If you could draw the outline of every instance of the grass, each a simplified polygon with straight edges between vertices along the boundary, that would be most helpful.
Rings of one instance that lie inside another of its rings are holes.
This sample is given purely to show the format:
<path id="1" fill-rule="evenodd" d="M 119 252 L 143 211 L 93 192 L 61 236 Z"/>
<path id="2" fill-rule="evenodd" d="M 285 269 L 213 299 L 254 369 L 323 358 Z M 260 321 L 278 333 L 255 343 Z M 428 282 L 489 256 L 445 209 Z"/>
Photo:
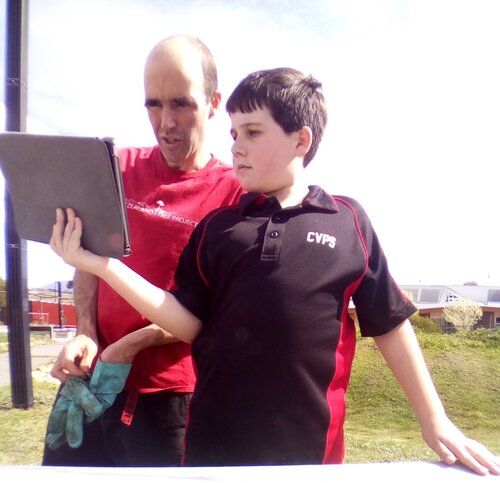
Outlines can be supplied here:
<path id="1" fill-rule="evenodd" d="M 0 432 L 2 436 L 0 440 L 0 464 L 9 465 L 15 464 L 32 465 L 37 465 L 41 463 L 41 459 L 46 426 L 57 388 L 56 383 L 33 381 L 33 388 L 35 403 L 33 407 L 27 410 L 21 409 L 12 409 L 11 402 L 10 384 L 0 387 Z"/>
<path id="2" fill-rule="evenodd" d="M 404 396 L 375 347 L 371 339 L 359 339 L 347 401 L 346 441 L 348 462 L 436 461 L 437 457 L 425 444 L 421 438 L 418 425 Z M 418 334 L 427 363 L 450 418 L 469 436 L 480 441 L 495 453 L 500 454 L 500 420 L 497 416 L 500 399 L 500 330 L 495 333 L 487 331 L 482 334 L 451 335 Z M 10 401 L 10 386 L 0 386 L 0 464 L 20 464 L 35 465 L 40 464 L 46 424 L 57 388 L 56 384 L 35 380 L 33 388 L 35 401 L 34 407 L 28 410 L 12 409 Z"/>
<path id="3" fill-rule="evenodd" d="M 31 345 L 49 344 L 53 343 L 50 337 L 46 334 L 35 334 L 31 333 L 30 336 L 30 341 Z M 0 333 L 0 354 L 3 353 L 8 352 L 8 333 Z"/>
<path id="4" fill-rule="evenodd" d="M 436 461 L 436 456 L 422 440 L 418 424 L 402 391 L 396 383 L 371 339 L 359 339 L 347 401 L 346 434 L 347 462 L 426 461 Z M 500 419 L 496 416 L 500 402 L 500 331 L 492 339 L 490 331 L 485 331 L 482 338 L 467 334 L 446 335 L 418 334 L 423 353 L 437 389 L 450 418 L 465 434 L 480 441 L 496 454 L 500 454 Z"/>
<path id="5" fill-rule="evenodd" d="M 40 464 L 46 425 L 58 386 L 52 382 L 44 382 L 33 378 L 33 393 L 35 402 L 32 408 L 27 410 L 12 408 L 11 397 L 11 385 L 4 385 L 0 387 L 0 432 L 2 436 L 0 440 L 0 464 Z M 48 334 L 30 334 L 30 345 L 49 344 L 53 342 Z M 8 335 L 3 332 L 0 336 L 0 354 L 8 351 Z"/>

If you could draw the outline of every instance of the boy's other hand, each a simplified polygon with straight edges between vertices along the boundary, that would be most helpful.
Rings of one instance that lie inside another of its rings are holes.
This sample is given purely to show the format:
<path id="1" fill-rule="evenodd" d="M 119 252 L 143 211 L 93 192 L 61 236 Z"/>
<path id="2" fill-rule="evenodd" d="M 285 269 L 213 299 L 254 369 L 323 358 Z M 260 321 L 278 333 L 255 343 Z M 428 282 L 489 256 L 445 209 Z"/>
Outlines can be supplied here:
<path id="1" fill-rule="evenodd" d="M 98 275 L 100 269 L 106 265 L 106 258 L 98 256 L 91 252 L 84 249 L 81 245 L 81 239 L 83 227 L 81 219 L 77 217 L 74 210 L 70 208 L 66 209 L 67 217 L 67 221 L 65 221 L 64 211 L 59 207 L 56 211 L 56 222 L 53 226 L 52 235 L 50 241 L 50 246 L 54 252 L 62 258 L 65 263 L 81 270 L 89 272 Z"/>
<path id="2" fill-rule="evenodd" d="M 468 438 L 447 418 L 443 418 L 438 422 L 432 425 L 428 428 L 422 428 L 422 434 L 424 439 L 431 448 L 439 455 L 443 462 L 449 464 L 453 464 L 458 461 L 465 466 L 479 474 L 484 475 L 489 474 L 500 475 L 500 460 L 493 454 L 482 444 L 472 439 Z"/>

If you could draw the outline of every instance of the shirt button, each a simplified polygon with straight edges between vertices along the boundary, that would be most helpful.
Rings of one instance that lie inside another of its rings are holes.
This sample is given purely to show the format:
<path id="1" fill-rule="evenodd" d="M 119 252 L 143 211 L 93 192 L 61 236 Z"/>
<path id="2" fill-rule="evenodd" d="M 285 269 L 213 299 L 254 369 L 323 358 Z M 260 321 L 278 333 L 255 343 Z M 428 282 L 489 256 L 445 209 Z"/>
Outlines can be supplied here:
<path id="1" fill-rule="evenodd" d="M 278 237 L 279 237 L 279 232 L 277 231 L 271 231 L 270 233 L 270 237 L 274 239 Z"/>

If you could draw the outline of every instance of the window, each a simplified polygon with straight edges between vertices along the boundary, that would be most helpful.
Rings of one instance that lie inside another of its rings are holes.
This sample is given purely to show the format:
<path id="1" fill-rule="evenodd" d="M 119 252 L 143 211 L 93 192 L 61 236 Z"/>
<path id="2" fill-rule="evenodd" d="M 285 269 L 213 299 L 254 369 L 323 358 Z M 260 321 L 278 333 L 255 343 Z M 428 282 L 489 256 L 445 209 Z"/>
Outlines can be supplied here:
<path id="1" fill-rule="evenodd" d="M 422 302 L 438 302 L 439 300 L 440 293 L 440 289 L 422 289 L 420 294 L 420 298 L 419 301 Z"/>

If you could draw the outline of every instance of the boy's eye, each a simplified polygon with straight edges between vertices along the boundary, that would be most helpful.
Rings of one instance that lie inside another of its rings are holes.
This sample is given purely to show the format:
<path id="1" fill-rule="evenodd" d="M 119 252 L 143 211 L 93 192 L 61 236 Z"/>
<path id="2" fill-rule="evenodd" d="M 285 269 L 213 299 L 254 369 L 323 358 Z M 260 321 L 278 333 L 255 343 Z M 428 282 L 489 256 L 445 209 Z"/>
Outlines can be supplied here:
<path id="1" fill-rule="evenodd" d="M 249 129 L 248 131 L 248 135 L 251 137 L 253 137 L 259 134 L 260 132 L 260 131 L 252 129 Z"/>

